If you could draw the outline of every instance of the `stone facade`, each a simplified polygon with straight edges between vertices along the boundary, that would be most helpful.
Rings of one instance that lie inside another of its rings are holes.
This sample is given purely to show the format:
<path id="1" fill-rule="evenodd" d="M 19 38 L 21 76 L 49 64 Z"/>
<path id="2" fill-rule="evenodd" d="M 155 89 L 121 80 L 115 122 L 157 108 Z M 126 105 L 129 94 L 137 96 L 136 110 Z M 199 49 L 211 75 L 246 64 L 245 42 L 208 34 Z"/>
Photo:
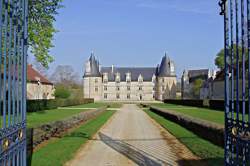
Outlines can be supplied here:
<path id="1" fill-rule="evenodd" d="M 181 95 L 182 99 L 193 99 L 197 97 L 195 96 L 194 96 L 192 92 L 194 84 L 194 82 L 198 79 L 200 79 L 205 82 L 209 80 L 210 78 L 214 78 L 216 74 L 215 71 L 208 69 L 199 69 L 197 70 L 184 70 L 181 80 Z M 202 89 L 200 92 L 200 95 L 204 95 L 205 92 L 206 94 L 206 91 Z"/>
<path id="2" fill-rule="evenodd" d="M 161 64 L 156 67 L 113 67 L 115 66 L 107 67 L 100 67 L 99 63 L 92 54 L 88 61 L 85 64 L 85 70 L 83 80 L 84 98 L 94 98 L 95 101 L 148 101 L 161 100 L 168 99 L 176 97 L 176 76 L 175 72 L 174 63 L 165 55 L 162 59 Z"/>
<path id="3" fill-rule="evenodd" d="M 46 77 L 42 75 L 31 66 L 33 65 L 28 65 L 27 70 L 27 99 L 30 100 L 50 99 L 55 99 L 55 98 L 54 94 L 55 90 L 53 83 L 49 81 Z"/>

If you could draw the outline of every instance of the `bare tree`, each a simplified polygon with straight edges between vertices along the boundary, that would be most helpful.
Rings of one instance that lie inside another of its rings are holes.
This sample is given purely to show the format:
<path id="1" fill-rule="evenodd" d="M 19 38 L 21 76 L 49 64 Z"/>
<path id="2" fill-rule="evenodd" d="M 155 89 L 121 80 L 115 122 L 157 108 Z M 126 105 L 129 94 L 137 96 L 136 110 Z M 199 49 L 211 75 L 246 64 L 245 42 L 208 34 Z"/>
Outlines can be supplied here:
<path id="1" fill-rule="evenodd" d="M 56 84 L 61 84 L 65 86 L 72 86 L 70 87 L 78 85 L 80 81 L 79 82 L 79 78 L 80 78 L 78 73 L 74 71 L 73 67 L 69 65 L 60 65 L 58 66 L 57 66 L 54 72 L 50 77 L 50 80 L 54 82 Z"/>
<path id="2" fill-rule="evenodd" d="M 37 62 L 36 60 L 32 63 L 34 67 L 34 68 L 42 74 L 42 75 L 47 77 L 48 75 L 48 69 L 43 66 L 40 62 Z"/>

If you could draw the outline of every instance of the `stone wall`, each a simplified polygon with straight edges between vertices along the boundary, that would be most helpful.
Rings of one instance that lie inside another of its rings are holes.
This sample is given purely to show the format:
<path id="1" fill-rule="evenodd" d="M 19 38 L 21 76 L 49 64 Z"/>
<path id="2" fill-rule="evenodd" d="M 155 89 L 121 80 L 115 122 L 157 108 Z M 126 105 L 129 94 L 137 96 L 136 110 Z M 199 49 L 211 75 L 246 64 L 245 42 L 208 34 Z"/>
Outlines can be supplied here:
<path id="1" fill-rule="evenodd" d="M 55 99 L 55 98 L 54 94 L 55 90 L 54 86 L 50 84 L 40 84 L 38 85 L 37 83 L 29 82 L 27 84 L 27 97 L 29 100 L 46 99 Z"/>
<path id="2" fill-rule="evenodd" d="M 67 130 L 77 126 L 87 121 L 96 117 L 107 109 L 104 107 L 99 109 L 86 111 L 63 120 L 53 122 L 45 124 L 42 125 L 34 128 L 31 128 L 27 129 L 27 139 L 28 149 L 31 150 L 40 144 L 47 140 L 48 140 L 53 137 L 59 137 L 64 135 Z"/>
<path id="3" fill-rule="evenodd" d="M 176 97 L 177 84 L 177 80 L 176 77 L 158 77 L 156 83 L 156 99 L 159 100 L 164 101 L 162 100 L 169 99 L 175 99 Z"/>

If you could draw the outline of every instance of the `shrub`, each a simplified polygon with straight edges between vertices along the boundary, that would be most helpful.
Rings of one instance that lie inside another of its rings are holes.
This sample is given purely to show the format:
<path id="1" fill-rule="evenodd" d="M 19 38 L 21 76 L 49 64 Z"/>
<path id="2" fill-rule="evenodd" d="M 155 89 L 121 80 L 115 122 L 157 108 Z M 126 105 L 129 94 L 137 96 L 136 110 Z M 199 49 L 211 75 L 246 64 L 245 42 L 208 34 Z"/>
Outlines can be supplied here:
<path id="1" fill-rule="evenodd" d="M 81 98 L 79 99 L 63 99 L 45 100 L 27 100 L 27 112 L 34 112 L 46 110 L 52 109 L 56 109 L 58 107 L 62 107 L 78 105 L 83 104 L 92 103 L 95 101 L 92 99 L 85 99 Z"/>
<path id="2" fill-rule="evenodd" d="M 56 98 L 60 98 L 65 99 L 70 97 L 71 93 L 70 92 L 66 87 L 62 86 L 57 86 L 55 92 L 55 96 Z"/>

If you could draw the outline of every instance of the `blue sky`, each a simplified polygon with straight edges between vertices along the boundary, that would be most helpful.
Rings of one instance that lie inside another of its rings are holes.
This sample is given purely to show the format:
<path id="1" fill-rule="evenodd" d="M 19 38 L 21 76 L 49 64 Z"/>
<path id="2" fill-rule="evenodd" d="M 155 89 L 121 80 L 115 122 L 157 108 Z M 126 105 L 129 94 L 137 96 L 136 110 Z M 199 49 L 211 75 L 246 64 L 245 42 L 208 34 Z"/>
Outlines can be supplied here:
<path id="1" fill-rule="evenodd" d="M 55 47 L 51 51 L 55 58 L 55 62 L 50 65 L 50 71 L 51 73 L 58 64 L 68 65 L 72 65 L 77 72 L 82 76 L 84 63 L 90 55 L 93 50 L 103 66 L 109 66 L 113 64 L 119 66 L 155 66 L 159 63 L 165 51 L 175 61 L 177 73 L 179 78 L 184 69 L 215 68 L 214 63 L 214 58 L 216 54 L 223 46 L 223 19 L 219 14 L 218 0 L 121 0 L 64 0 L 64 8 L 60 10 L 55 25 L 59 31 L 55 36 L 54 43 Z"/>

